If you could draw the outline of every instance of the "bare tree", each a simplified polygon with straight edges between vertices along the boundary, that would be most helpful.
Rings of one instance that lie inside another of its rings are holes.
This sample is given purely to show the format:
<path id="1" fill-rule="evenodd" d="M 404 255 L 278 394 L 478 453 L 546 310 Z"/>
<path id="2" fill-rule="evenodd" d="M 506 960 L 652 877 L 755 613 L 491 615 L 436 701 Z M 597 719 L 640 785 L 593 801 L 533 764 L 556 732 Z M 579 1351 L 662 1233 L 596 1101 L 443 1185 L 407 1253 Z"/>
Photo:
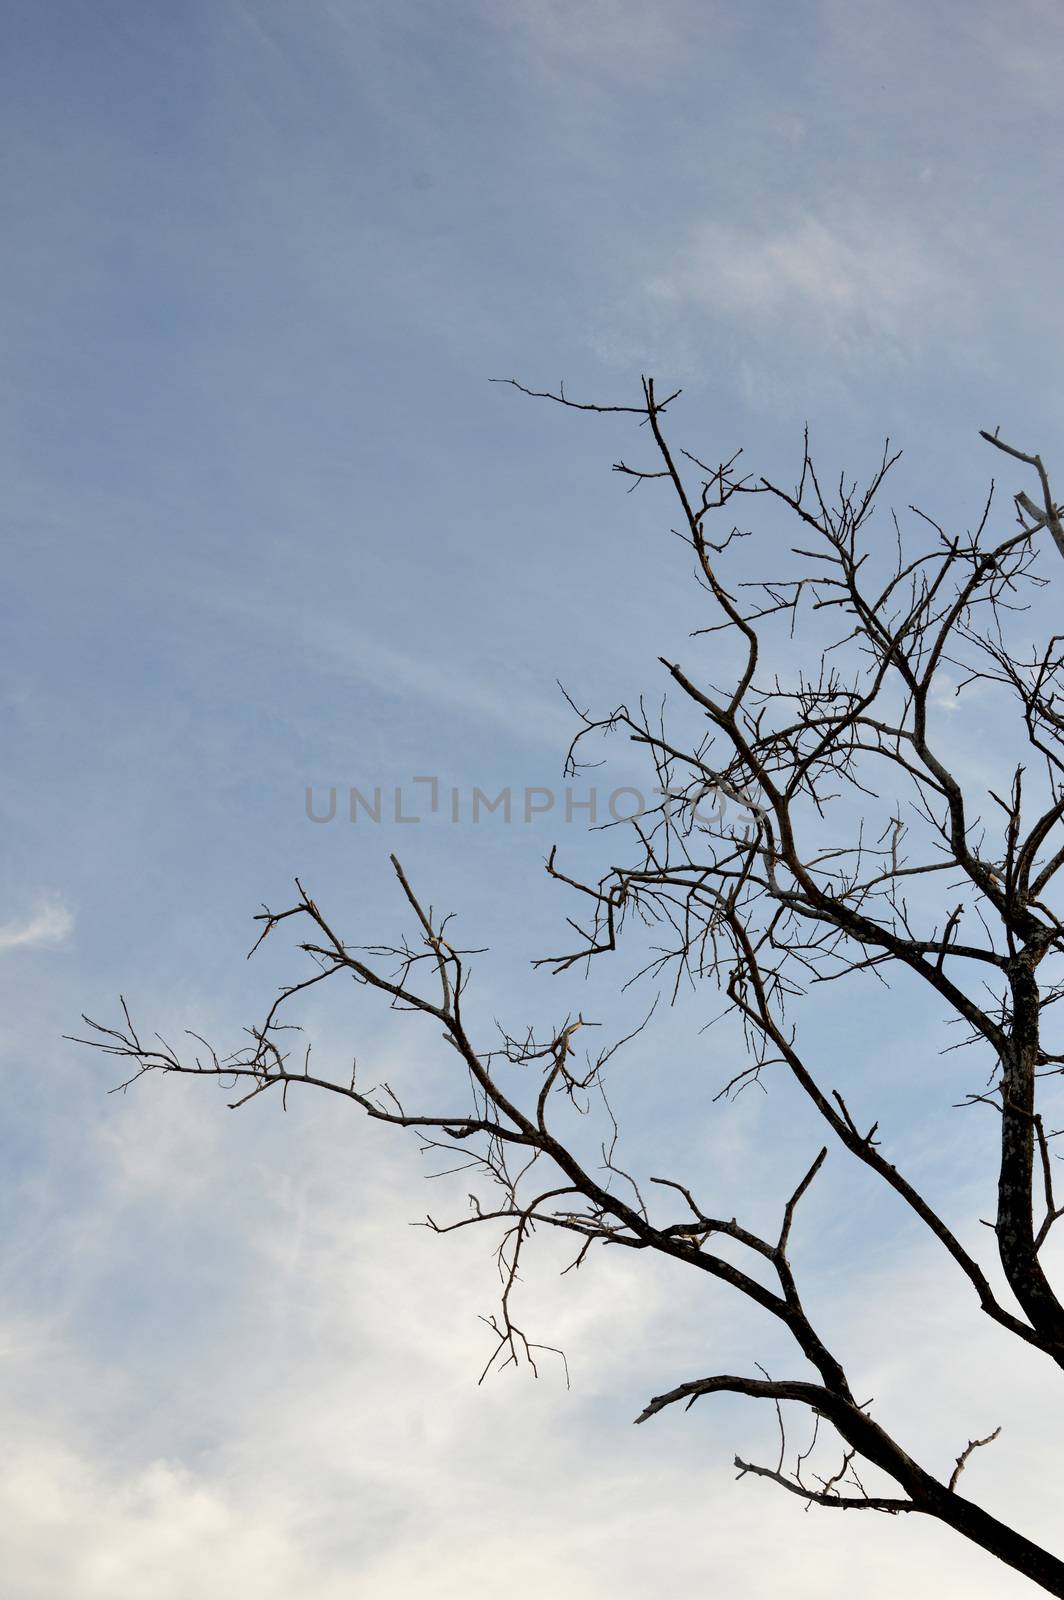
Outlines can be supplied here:
<path id="1" fill-rule="evenodd" d="M 1003 520 L 990 492 L 975 530 L 955 533 L 922 512 L 870 526 L 874 504 L 897 457 L 887 448 L 865 488 L 842 479 L 829 491 L 806 449 L 794 489 L 741 474 L 738 455 L 714 465 L 670 445 L 654 383 L 646 379 L 636 406 L 577 405 L 562 392 L 541 396 L 575 409 L 635 417 L 653 454 L 645 466 L 615 465 L 632 486 L 661 479 L 674 496 L 727 681 L 715 684 L 661 657 L 680 702 L 670 721 L 622 706 L 603 719 L 582 715 L 567 767 L 576 772 L 589 736 L 617 732 L 646 749 L 661 803 L 628 823 L 631 858 L 588 883 L 568 873 L 552 851 L 547 868 L 587 908 L 570 947 L 546 962 L 559 973 L 617 949 L 629 928 L 651 928 L 655 944 L 643 970 L 680 982 L 716 984 L 744 1033 L 747 1061 L 722 1094 L 781 1071 L 814 1106 L 830 1138 L 900 1198 L 942 1249 L 988 1319 L 1064 1368 L 1064 1307 L 1043 1266 L 1043 1246 L 1064 1209 L 1055 1199 L 1046 1101 L 1064 1065 L 1042 1022 L 1064 991 L 1058 881 L 1064 862 L 1064 636 L 1044 622 L 1034 644 L 1017 641 L 1039 625 L 1040 564 L 1064 551 L 1064 529 L 1042 461 L 987 433 L 982 437 L 1032 476 Z M 310 974 L 281 991 L 243 1049 L 222 1057 L 200 1039 L 188 1058 L 138 1032 L 125 1005 L 119 1027 L 90 1023 L 92 1044 L 132 1064 L 124 1086 L 153 1071 L 221 1078 L 240 1087 L 234 1106 L 298 1083 L 345 1097 L 373 1120 L 415 1130 L 425 1148 L 454 1153 L 484 1181 L 467 1214 L 432 1228 L 496 1227 L 503 1286 L 489 1365 L 535 1361 L 538 1349 L 513 1319 L 513 1291 L 523 1250 L 537 1227 L 574 1235 L 577 1265 L 595 1244 L 658 1252 L 724 1283 L 786 1329 L 795 1347 L 796 1377 L 724 1373 L 693 1379 L 651 1399 L 637 1421 L 719 1392 L 770 1400 L 798 1405 L 837 1434 L 842 1462 L 831 1475 L 813 1477 L 804 1451 L 788 1469 L 785 1436 L 775 1466 L 736 1459 L 736 1465 L 824 1508 L 934 1516 L 1053 1594 L 1064 1597 L 1064 1562 L 961 1495 L 957 1484 L 970 1455 L 997 1435 L 969 1441 L 947 1481 L 924 1469 L 875 1418 L 806 1310 L 788 1252 L 797 1209 L 829 1153 L 820 1148 L 792 1193 L 780 1195 L 780 1228 L 768 1236 L 703 1209 L 691 1180 L 623 1172 L 604 1083 L 616 1046 L 578 1057 L 583 1017 L 540 1035 L 476 1040 L 466 1017 L 467 956 L 392 858 L 413 931 L 396 945 L 349 946 L 300 884 L 292 906 L 262 913 L 260 940 L 289 923 L 310 963 Z M 796 1019 L 811 987 L 894 973 L 902 984 L 924 986 L 990 1073 L 964 1100 L 998 1118 L 996 1265 L 984 1265 L 906 1177 L 829 1081 L 833 1063 L 807 1059 Z M 296 996 L 335 977 L 352 980 L 433 1024 L 458 1058 L 453 1103 L 409 1110 L 388 1087 L 316 1076 L 307 1053 L 293 1060 L 285 1019 Z M 954 772 L 934 718 L 941 696 L 975 686 L 997 706 L 1003 731 L 997 786 L 974 794 Z M 748 531 L 731 521 L 737 507 L 754 502 L 798 527 L 793 573 L 739 581 L 730 569 Z M 557 1125 L 564 1099 L 588 1109 L 593 1092 L 606 1120 L 600 1160 L 590 1164 Z M 889 1494 L 865 1489 L 869 1465 L 888 1480 Z"/>

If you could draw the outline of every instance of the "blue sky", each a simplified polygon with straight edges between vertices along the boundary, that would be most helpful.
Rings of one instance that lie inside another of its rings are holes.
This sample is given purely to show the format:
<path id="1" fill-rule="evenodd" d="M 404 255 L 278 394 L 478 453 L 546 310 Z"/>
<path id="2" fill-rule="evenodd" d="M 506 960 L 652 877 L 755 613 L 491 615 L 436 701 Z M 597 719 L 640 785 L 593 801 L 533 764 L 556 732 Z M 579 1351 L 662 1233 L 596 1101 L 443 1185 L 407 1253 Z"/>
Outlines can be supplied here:
<path id="1" fill-rule="evenodd" d="M 622 493 L 609 465 L 639 448 L 622 421 L 565 414 L 487 382 L 498 375 L 618 403 L 637 397 L 641 371 L 682 387 L 684 437 L 717 457 L 743 444 L 756 470 L 790 477 L 806 420 L 821 459 L 862 470 L 889 434 L 905 451 L 898 502 L 975 510 L 995 469 L 976 431 L 989 425 L 1064 468 L 1060 89 L 1064 22 L 1053 4 L 637 4 L 619 0 L 359 4 L 337 0 L 7 6 L 5 9 L 1 435 L 5 526 L 0 1044 L 8 1087 L 2 1163 L 5 1452 L 0 1540 L 20 1596 L 143 1596 L 460 1596 L 521 1547 L 510 1593 L 627 1599 L 712 1585 L 738 1600 L 770 1592 L 786 1559 L 790 1594 L 892 1594 L 918 1570 L 990 1597 L 1022 1587 L 931 1528 L 839 1525 L 730 1476 L 730 1455 L 767 1425 L 741 1406 L 633 1431 L 629 1421 L 658 1387 L 775 1347 L 743 1310 L 646 1266 L 607 1262 L 577 1288 L 546 1269 L 528 1291 L 538 1326 L 568 1350 L 575 1386 L 508 1376 L 475 1389 L 494 1286 L 487 1241 L 434 1241 L 406 1226 L 428 1204 L 415 1153 L 323 1103 L 229 1115 L 208 1087 L 171 1082 L 108 1098 L 113 1072 L 60 1041 L 83 1011 L 110 1016 L 120 989 L 150 1024 L 232 1039 L 290 967 L 277 951 L 244 964 L 255 909 L 283 899 L 296 872 L 355 940 L 398 928 L 387 851 L 492 954 L 477 971 L 481 1009 L 518 1025 L 584 1005 L 623 1031 L 643 1004 L 599 973 L 587 992 L 529 973 L 528 960 L 557 945 L 568 905 L 542 881 L 541 858 L 559 835 L 576 862 L 596 848 L 575 825 L 310 824 L 305 786 L 395 786 L 422 772 L 463 789 L 557 783 L 571 722 L 555 680 L 595 707 L 661 688 L 657 664 L 701 619 L 664 499 Z M 998 1345 L 936 1287 L 936 1262 L 856 1185 L 846 1203 L 874 1229 L 877 1296 L 889 1291 L 943 1363 L 941 1406 L 912 1405 L 915 1358 L 877 1345 L 874 1305 L 843 1267 L 852 1236 L 827 1198 L 819 1211 L 818 1294 L 874 1388 L 939 1465 L 986 1419 L 964 1403 Z M 677 1127 L 657 1111 L 651 1051 L 625 1085 L 645 1140 L 726 1176 L 802 1161 L 814 1131 L 791 1106 L 698 1112 Z M 980 1482 L 1007 1507 L 1018 1461 L 1048 1459 L 1061 1422 L 1021 1362 L 998 1398 L 1008 1434 Z M 319 1006 L 310 1017 L 321 1051 L 417 1073 L 417 1040 L 371 1011 Z M 911 1161 L 965 1206 L 978 1188 L 967 1145 L 948 1114 L 928 1130 L 897 1109 Z M 707 1059 L 698 1004 L 663 1019 L 655 1048 L 703 1101 Z M 825 1047 L 866 1045 L 868 1014 L 832 1008 L 818 1022 Z M 1049 1474 L 1023 1512 L 1027 1532 L 1052 1529 Z M 884 1035 L 917 1049 L 921 1019 L 882 1009 Z M 609 771 L 629 783 L 636 769 L 622 751 Z"/>

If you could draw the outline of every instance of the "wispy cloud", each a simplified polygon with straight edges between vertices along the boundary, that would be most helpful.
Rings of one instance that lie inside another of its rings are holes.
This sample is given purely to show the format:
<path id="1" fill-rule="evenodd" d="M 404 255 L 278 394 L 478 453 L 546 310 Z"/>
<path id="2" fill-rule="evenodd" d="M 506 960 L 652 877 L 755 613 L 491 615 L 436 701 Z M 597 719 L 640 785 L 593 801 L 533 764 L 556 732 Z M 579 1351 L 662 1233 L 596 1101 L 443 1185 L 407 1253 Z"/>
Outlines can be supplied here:
<path id="1" fill-rule="evenodd" d="M 501 20 L 495 8 L 487 8 L 492 18 L 519 32 L 546 62 L 592 64 L 597 72 L 651 73 L 673 60 L 682 43 L 685 25 L 689 20 L 687 5 L 676 4 L 667 10 L 646 7 L 635 0 L 587 0 L 576 8 L 562 0 L 514 0 Z"/>
<path id="2" fill-rule="evenodd" d="M 65 943 L 71 934 L 74 924 L 73 914 L 58 896 L 40 899 L 35 910 L 25 919 L 13 921 L 0 925 L 0 953 L 19 948 L 55 948 Z"/>
<path id="3" fill-rule="evenodd" d="M 510 734 L 518 726 L 524 737 L 563 750 L 572 736 L 573 724 L 560 693 L 551 697 L 526 683 L 516 669 L 505 675 L 488 662 L 479 671 L 469 655 L 452 646 L 446 654 L 402 647 L 371 635 L 351 622 L 313 614 L 270 595 L 230 594 L 200 597 L 213 610 L 258 621 L 290 641 L 298 638 L 300 650 L 317 664 L 339 674 L 352 684 L 368 684 L 379 690 L 457 713 L 472 721 L 505 729 Z"/>
<path id="4" fill-rule="evenodd" d="M 709 1406 L 635 1430 L 630 1422 L 653 1388 L 705 1370 L 705 1301 L 679 1296 L 669 1268 L 599 1257 L 579 1281 L 534 1263 L 526 1307 L 535 1329 L 568 1348 L 575 1386 L 567 1393 L 558 1363 L 544 1360 L 541 1383 L 510 1375 L 476 1387 L 486 1342 L 474 1313 L 492 1293 L 488 1248 L 468 1234 L 442 1242 L 400 1225 L 423 1204 L 421 1182 L 388 1152 L 361 1149 L 360 1182 L 376 1197 L 374 1215 L 351 1205 L 351 1175 L 339 1127 L 312 1141 L 318 1159 L 280 1160 L 281 1142 L 310 1132 L 296 1112 L 293 1123 L 254 1123 L 269 1165 L 250 1168 L 214 1246 L 240 1238 L 240 1294 L 211 1345 L 175 1358 L 181 1331 L 154 1323 L 151 1340 L 105 1380 L 113 1386 L 104 1436 L 98 1438 L 86 1398 L 101 1380 L 85 1351 L 66 1342 L 61 1329 L 24 1321 L 7 1330 L 5 1453 L 0 1466 L 0 1544 L 14 1592 L 120 1600 L 141 1596 L 348 1596 L 353 1588 L 391 1600 L 422 1590 L 446 1600 L 467 1596 L 486 1567 L 507 1570 L 515 1600 L 542 1595 L 622 1600 L 652 1592 L 663 1549 L 681 1593 L 712 1586 L 740 1600 L 764 1594 L 767 1575 L 786 1551 L 789 1591 L 799 1600 L 843 1590 L 855 1570 L 872 1600 L 895 1594 L 915 1567 L 930 1591 L 952 1582 L 972 1597 L 1021 1595 L 1025 1584 L 942 1530 L 891 1520 L 804 1516 L 785 1494 L 732 1480 L 727 1463 L 738 1441 L 773 1452 L 775 1418 Z M 1011 1465 L 1025 1450 L 1038 1467 L 1023 1526 L 1037 1534 L 1053 1515 L 1052 1472 L 1038 1429 L 1041 1400 L 1035 1359 L 1010 1366 L 1006 1394 L 983 1392 L 995 1335 L 958 1344 L 953 1320 L 939 1313 L 938 1283 L 924 1259 L 881 1264 L 893 1305 L 921 1337 L 876 1366 L 883 1327 L 855 1289 L 822 1307 L 827 1321 L 841 1321 L 890 1412 L 902 1416 L 930 1467 L 948 1466 L 971 1426 L 1008 1416 L 1009 1438 L 972 1467 L 972 1491 L 1008 1500 Z M 125 1194 L 126 1224 L 167 1221 L 172 1181 L 195 1150 L 199 1187 L 179 1204 L 183 1228 L 216 1227 L 220 1174 L 231 1172 L 232 1139 L 205 1140 L 190 1116 L 187 1140 L 161 1147 L 155 1205 L 145 1208 L 140 1173 L 118 1176 L 112 1200 Z M 740 1329 L 723 1297 L 713 1299 L 714 1344 L 732 1358 Z M 159 1108 L 145 1098 L 124 1135 L 141 1143 Z M 130 1423 L 122 1451 L 112 1448 L 113 1415 Z M 949 1373 L 947 1398 L 937 1377 L 932 1405 L 926 1372 Z M 173 1373 L 173 1393 L 158 1395 L 160 1364 Z M 521 1529 L 524 1555 L 512 1566 L 513 1529 Z"/>
<path id="5" fill-rule="evenodd" d="M 699 224 L 670 270 L 651 277 L 647 287 L 652 297 L 681 309 L 697 308 L 746 317 L 772 327 L 795 318 L 815 320 L 818 336 L 844 343 L 861 334 L 893 338 L 942 300 L 950 286 L 950 276 L 911 230 L 899 222 L 861 208 L 850 208 L 838 215 L 806 213 L 772 227 L 713 221 Z"/>
<path id="6" fill-rule="evenodd" d="M 318 650 L 382 689 L 403 694 L 457 712 L 473 720 L 501 727 L 511 734 L 518 725 L 525 735 L 558 749 L 572 736 L 572 719 L 560 697 L 551 699 L 508 678 L 490 677 L 486 668 L 482 675 L 469 670 L 469 665 L 403 649 L 378 641 L 353 638 L 343 630 L 326 627 L 319 631 Z"/>

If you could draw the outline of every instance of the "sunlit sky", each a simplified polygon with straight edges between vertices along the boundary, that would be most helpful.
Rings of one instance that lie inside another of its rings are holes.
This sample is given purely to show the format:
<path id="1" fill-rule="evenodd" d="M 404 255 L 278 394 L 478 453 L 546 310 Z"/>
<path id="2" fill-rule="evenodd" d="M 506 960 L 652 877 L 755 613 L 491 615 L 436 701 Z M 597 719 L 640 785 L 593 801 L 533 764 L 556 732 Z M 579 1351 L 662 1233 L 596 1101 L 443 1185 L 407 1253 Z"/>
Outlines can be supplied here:
<path id="1" fill-rule="evenodd" d="M 831 472 L 874 466 L 886 434 L 903 450 L 896 500 L 972 520 L 1000 463 L 976 435 L 990 426 L 1064 469 L 1061 150 L 1064 15 L 1047 0 L 998 5 L 477 0 L 209 0 L 28 4 L 3 7 L 2 389 L 5 530 L 0 1047 L 3 1053 L 0 1552 L 12 1596 L 88 1600 L 463 1598 L 495 1582 L 516 1600 L 639 1600 L 654 1594 L 788 1595 L 1025 1594 L 1026 1584 L 933 1525 L 811 1511 L 767 1483 L 734 1482 L 733 1453 L 772 1453 L 774 1419 L 738 1402 L 631 1428 L 648 1396 L 692 1376 L 790 1359 L 770 1328 L 724 1294 L 647 1261 L 603 1259 L 561 1281 L 549 1247 L 523 1289 L 525 1321 L 570 1361 L 477 1383 L 498 1286 L 488 1236 L 438 1240 L 408 1223 L 465 1202 L 461 1179 L 426 1184 L 416 1147 L 313 1095 L 230 1113 L 213 1085 L 167 1079 L 111 1096 L 117 1066 L 64 1042 L 83 1012 L 114 1021 L 121 992 L 147 1028 L 234 1044 L 299 958 L 280 948 L 246 964 L 254 911 L 286 901 L 297 873 L 353 943 L 396 935 L 404 925 L 387 854 L 481 947 L 472 994 L 480 1022 L 546 1026 L 583 1006 L 621 1034 L 650 997 L 616 993 L 631 967 L 560 981 L 528 965 L 565 942 L 569 904 L 541 871 L 552 841 L 578 863 L 602 856 L 579 818 L 394 821 L 343 820 L 348 786 L 426 801 L 415 775 L 460 790 L 560 786 L 574 700 L 603 709 L 664 688 L 658 655 L 681 651 L 703 614 L 663 496 L 625 493 L 610 464 L 643 446 L 625 419 L 577 416 L 488 381 L 498 376 L 615 404 L 638 401 L 641 372 L 684 390 L 675 421 L 690 448 L 793 480 L 804 424 Z M 1064 1418 L 1035 1361 L 1003 1347 L 897 1210 L 843 1184 L 842 1155 L 808 1217 L 817 1313 L 917 1458 L 943 1472 L 969 1437 L 1004 1422 L 1003 1439 L 966 1478 L 967 1491 L 1047 1541 L 1059 1530 L 1052 1452 Z M 722 1071 L 699 1031 L 713 996 L 666 1014 L 630 1056 L 624 1096 L 649 1149 L 717 1188 L 721 1206 L 777 1205 L 819 1138 L 785 1094 L 714 1106 Z M 989 1203 L 950 1105 L 958 1096 L 918 1018 L 879 1001 L 881 1028 L 840 999 L 821 1015 L 820 1033 L 894 1109 L 897 1146 L 970 1221 Z M 419 1082 L 421 1034 L 339 993 L 306 1017 L 320 1059 Z M 892 1088 L 891 1061 L 926 1047 L 931 1090 L 918 1111 Z M 307 820 L 304 796 L 337 786 L 341 813 L 327 826 Z M 635 757 L 620 749 L 601 788 L 639 781 Z"/>

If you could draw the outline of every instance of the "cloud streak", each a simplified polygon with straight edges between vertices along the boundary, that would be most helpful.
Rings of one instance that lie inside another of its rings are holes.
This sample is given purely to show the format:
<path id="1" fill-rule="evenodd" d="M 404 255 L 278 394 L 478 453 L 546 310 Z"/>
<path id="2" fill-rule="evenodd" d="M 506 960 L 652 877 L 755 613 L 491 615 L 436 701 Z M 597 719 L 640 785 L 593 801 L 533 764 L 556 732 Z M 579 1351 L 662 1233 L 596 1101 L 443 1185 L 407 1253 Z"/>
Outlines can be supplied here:
<path id="1" fill-rule="evenodd" d="M 709 221 L 697 226 L 671 270 L 651 276 L 647 286 L 652 297 L 682 310 L 693 308 L 749 318 L 763 326 L 814 318 L 819 333 L 841 342 L 863 333 L 894 338 L 915 318 L 922 318 L 948 293 L 951 276 L 903 222 L 855 207 L 838 214 L 805 212 L 782 226 L 763 228 L 749 224 Z"/>
<path id="2" fill-rule="evenodd" d="M 0 954 L 18 949 L 57 948 L 67 943 L 74 926 L 74 916 L 59 897 L 41 900 L 28 918 L 0 925 Z"/>

